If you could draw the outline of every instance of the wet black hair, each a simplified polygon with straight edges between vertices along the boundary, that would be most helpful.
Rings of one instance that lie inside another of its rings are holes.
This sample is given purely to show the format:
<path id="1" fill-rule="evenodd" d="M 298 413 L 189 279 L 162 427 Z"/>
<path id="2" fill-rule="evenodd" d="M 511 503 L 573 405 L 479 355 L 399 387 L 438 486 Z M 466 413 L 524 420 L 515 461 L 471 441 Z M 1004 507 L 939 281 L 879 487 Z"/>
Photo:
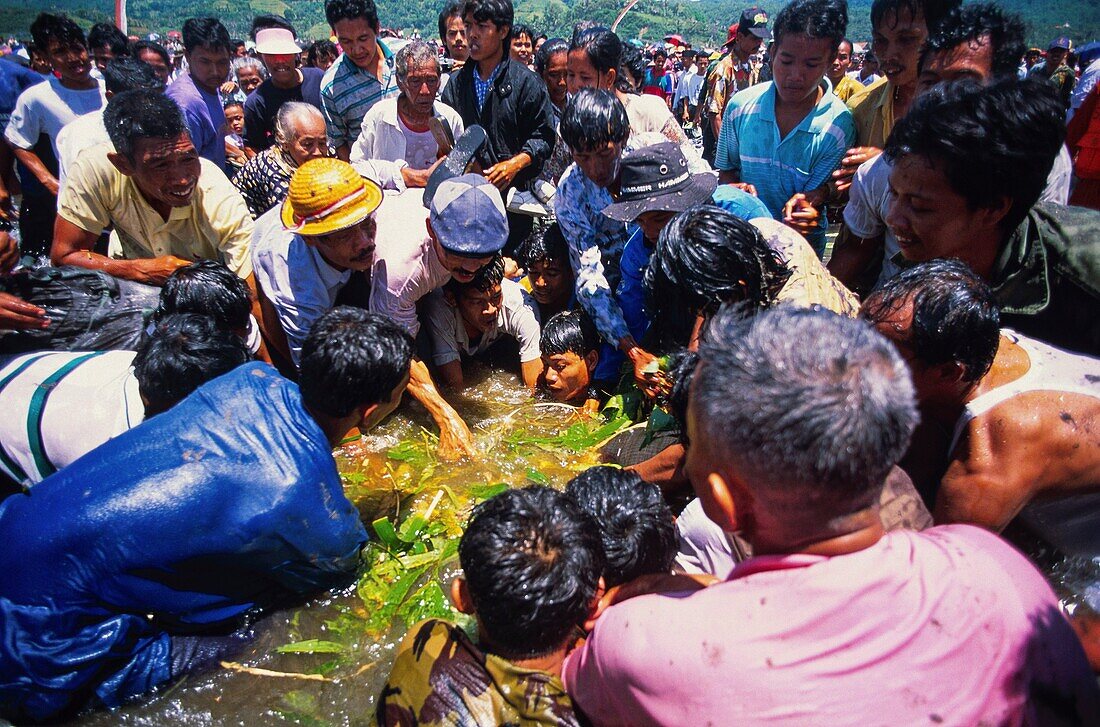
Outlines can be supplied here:
<path id="1" fill-rule="evenodd" d="M 646 60 L 640 49 L 630 44 L 625 44 L 620 55 L 620 63 L 615 84 L 617 90 L 624 93 L 639 94 L 641 85 L 645 77 L 646 65 Z M 624 71 L 628 71 L 633 81 L 629 80 Z"/>
<path id="2" fill-rule="evenodd" d="M 373 0 L 325 0 L 325 14 L 328 24 L 334 28 L 335 24 L 343 20 L 364 19 L 371 28 L 378 32 L 380 27 L 377 8 Z"/>
<path id="3" fill-rule="evenodd" d="M 131 55 L 135 58 L 140 59 L 141 50 L 150 50 L 155 53 L 163 60 L 166 65 L 171 66 L 171 59 L 166 49 L 160 44 L 156 42 L 147 40 L 140 40 L 133 43 L 131 47 Z"/>
<path id="4" fill-rule="evenodd" d="M 296 31 L 293 25 L 285 18 L 281 16 L 272 14 L 260 14 L 253 17 L 250 32 L 250 39 L 254 42 L 259 31 L 271 28 L 279 28 L 288 30 L 297 37 Z"/>
<path id="5" fill-rule="evenodd" d="M 1047 183 L 1048 175 L 1065 139 L 1064 108 L 1050 83 L 1034 79 L 1018 80 L 1014 77 L 1000 80 L 984 87 L 969 79 L 935 86 L 917 98 L 904 118 L 897 122 L 885 146 L 886 157 L 895 162 L 903 156 L 916 155 L 939 163 L 953 191 L 965 198 L 970 209 L 994 208 L 1006 196 L 1012 201 L 1012 207 L 1002 222 L 1002 231 L 1014 229 L 1038 200 Z"/>
<path id="6" fill-rule="evenodd" d="M 478 22 L 491 21 L 499 31 L 503 26 L 508 26 L 509 30 L 502 40 L 505 56 L 510 46 L 511 39 L 514 33 L 514 8 L 511 0 L 465 0 L 462 9 L 462 18 L 472 14 L 473 19 Z"/>
<path id="7" fill-rule="evenodd" d="M 440 41 L 445 54 L 449 57 L 450 52 L 446 42 L 447 24 L 452 17 L 463 18 L 462 12 L 463 4 L 460 0 L 448 0 L 440 12 L 438 18 L 438 28 Z"/>
<path id="8" fill-rule="evenodd" d="M 618 69 L 623 48 L 623 44 L 615 32 L 602 25 L 595 25 L 579 30 L 575 30 L 570 43 L 569 51 L 583 50 L 589 62 L 598 72 L 605 73 L 610 69 Z"/>
<path id="9" fill-rule="evenodd" d="M 562 355 L 569 351 L 582 358 L 591 352 L 599 349 L 601 340 L 597 330 L 588 316 L 581 310 L 571 310 L 557 313 L 543 324 L 540 339 L 540 349 L 543 356 Z"/>
<path id="10" fill-rule="evenodd" d="M 504 257 L 498 252 L 491 260 L 480 268 L 468 283 L 462 283 L 452 278 L 444 285 L 444 289 L 448 291 L 456 298 L 465 291 L 470 290 L 481 292 L 489 291 L 492 287 L 501 285 L 505 270 Z"/>
<path id="11" fill-rule="evenodd" d="M 941 22 L 937 31 L 928 38 L 921 53 L 919 68 L 923 69 L 928 59 L 935 54 L 951 50 L 965 43 L 972 43 L 988 37 L 992 52 L 992 74 L 996 77 L 1016 77 L 1019 62 L 1026 50 L 1025 38 L 1026 26 L 1019 15 L 1005 10 L 995 3 L 983 2 L 966 5 L 953 9 Z"/>
<path id="12" fill-rule="evenodd" d="M 35 46 L 42 55 L 46 57 L 49 47 L 49 40 L 53 39 L 62 45 L 81 45 L 87 47 L 85 35 L 78 25 L 65 14 L 40 13 L 30 26 L 30 32 Z"/>
<path id="13" fill-rule="evenodd" d="M 240 337 L 218 325 L 212 317 L 196 313 L 180 313 L 165 316 L 156 321 L 152 331 L 139 345 L 133 364 L 134 372 L 139 384 L 139 391 L 146 401 L 147 416 L 161 412 L 173 406 L 203 384 L 251 360 L 251 355 Z"/>
<path id="14" fill-rule="evenodd" d="M 553 38 L 546 41 L 536 52 L 534 56 L 534 64 L 536 72 L 541 76 L 545 71 L 550 59 L 555 55 L 561 53 L 567 54 L 569 50 L 569 43 L 565 40 L 561 38 Z"/>
<path id="15" fill-rule="evenodd" d="M 240 331 L 248 328 L 252 299 L 247 284 L 220 261 L 201 260 L 174 271 L 168 278 L 160 294 L 159 304 L 153 316 L 154 321 L 169 315 L 183 313 L 199 313 L 209 316 L 222 328 L 232 331 Z"/>
<path id="16" fill-rule="evenodd" d="M 104 114 L 104 123 L 109 137 L 117 153 L 121 154 L 132 160 L 134 146 L 137 140 L 143 138 L 174 139 L 189 131 L 179 106 L 160 91 L 145 89 L 137 89 L 115 95 L 108 101 Z"/>
<path id="17" fill-rule="evenodd" d="M 87 44 L 90 49 L 106 47 L 116 56 L 126 56 L 130 54 L 130 41 L 114 23 L 101 22 L 93 25 L 87 36 Z"/>
<path id="18" fill-rule="evenodd" d="M 630 135 L 630 126 L 625 107 L 612 91 L 583 88 L 568 98 L 559 126 L 559 134 L 570 150 L 581 152 L 602 149 L 608 143 L 624 144 Z"/>
<path id="19" fill-rule="evenodd" d="M 114 95 L 135 89 L 160 90 L 164 87 L 153 68 L 143 61 L 127 56 L 116 56 L 107 62 L 103 72 L 106 91 Z"/>
<path id="20" fill-rule="evenodd" d="M 228 54 L 232 55 L 232 49 L 228 32 L 222 23 L 217 18 L 207 17 L 205 18 L 191 18 L 185 21 L 182 30 L 183 44 L 186 52 L 190 53 L 198 47 L 202 47 L 217 51 L 222 49 Z"/>
<path id="21" fill-rule="evenodd" d="M 597 524 L 572 500 L 551 487 L 537 485 L 505 491 L 475 507 L 459 545 L 459 558 L 479 624 L 487 636 L 489 650 L 509 659 L 528 658 L 547 654 L 563 645 L 590 613 L 605 563 Z"/>
<path id="22" fill-rule="evenodd" d="M 652 313 L 651 335 L 658 344 L 658 350 L 669 350 L 687 344 L 697 314 L 711 315 L 722 303 L 746 301 L 748 314 L 772 306 L 779 291 L 792 275 L 780 256 L 769 247 L 758 229 L 748 222 L 717 206 L 707 204 L 692 207 L 676 215 L 662 231 L 644 276 L 648 308 Z"/>
<path id="23" fill-rule="evenodd" d="M 566 486 L 565 494 L 580 506 L 598 525 L 606 561 L 603 573 L 606 587 L 610 588 L 649 574 L 667 574 L 671 571 L 677 551 L 677 541 L 673 515 L 657 485 L 644 481 L 637 473 L 604 465 L 592 467 L 574 477 Z"/>
<path id="24" fill-rule="evenodd" d="M 318 60 L 321 56 L 328 55 L 335 58 L 339 55 L 339 50 L 334 42 L 326 39 L 319 40 L 310 45 L 306 55 L 308 64 L 315 67 Z"/>
<path id="25" fill-rule="evenodd" d="M 516 259 L 522 267 L 529 268 L 532 264 L 547 260 L 554 260 L 572 273 L 569 258 L 568 246 L 559 225 L 556 221 L 545 227 L 533 230 L 531 234 L 521 242 L 516 251 Z"/>
<path id="26" fill-rule="evenodd" d="M 794 0 L 780 10 L 775 19 L 773 31 L 774 41 L 777 48 L 785 35 L 805 35 L 812 39 L 829 39 L 833 53 L 837 50 L 846 33 L 848 21 L 847 4 L 842 0 Z"/>
<path id="27" fill-rule="evenodd" d="M 347 306 L 339 306 L 324 314 L 312 326 L 302 348 L 299 370 L 300 389 L 304 403 L 312 410 L 331 417 L 345 417 L 358 407 L 386 402 L 409 371 L 414 349 L 413 339 L 408 332 L 386 316 Z"/>
<path id="28" fill-rule="evenodd" d="M 872 29 L 878 28 L 889 14 L 892 23 L 896 24 L 898 14 L 905 8 L 913 18 L 920 16 L 924 18 L 929 34 L 935 33 L 945 16 L 952 10 L 961 4 L 961 0 L 873 0 L 870 16 Z"/>
<path id="29" fill-rule="evenodd" d="M 958 362 L 965 371 L 963 381 L 976 383 L 988 372 L 994 360 L 1000 340 L 999 308 L 990 287 L 964 263 L 953 259 L 938 259 L 916 265 L 899 273 L 870 295 L 861 308 L 861 316 L 874 324 L 894 319 L 907 304 L 911 304 L 911 321 L 906 341 L 918 360 L 929 366 Z"/>

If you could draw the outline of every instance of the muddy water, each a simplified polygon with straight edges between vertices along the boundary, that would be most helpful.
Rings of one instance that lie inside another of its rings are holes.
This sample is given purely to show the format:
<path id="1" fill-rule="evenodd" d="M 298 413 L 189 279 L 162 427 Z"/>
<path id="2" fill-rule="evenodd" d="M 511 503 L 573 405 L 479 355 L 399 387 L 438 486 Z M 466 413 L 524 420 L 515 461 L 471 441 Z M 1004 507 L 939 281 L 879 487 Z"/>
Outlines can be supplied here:
<path id="1" fill-rule="evenodd" d="M 317 727 L 368 724 L 375 698 L 389 671 L 395 649 L 408 627 L 398 619 L 378 628 L 376 604 L 364 600 L 354 584 L 343 592 L 327 594 L 303 607 L 273 614 L 255 625 L 256 638 L 234 660 L 243 667 L 299 676 L 272 676 L 220 668 L 171 686 L 150 700 L 112 712 L 88 715 L 79 725 L 266 725 L 297 724 Z M 450 397 L 475 434 L 481 456 L 457 465 L 438 462 L 433 456 L 434 444 L 423 430 L 434 428 L 419 405 L 407 404 L 368 437 L 344 445 L 337 453 L 338 466 L 345 479 L 345 489 L 368 525 L 378 517 L 388 517 L 397 525 L 411 514 L 430 514 L 428 521 L 435 524 L 437 542 L 457 539 L 478 487 L 502 483 L 514 486 L 544 480 L 559 486 L 597 460 L 593 452 L 573 452 L 527 439 L 554 437 L 579 420 L 573 410 L 551 403 L 536 403 L 508 375 L 484 373 L 461 397 Z M 457 560 L 451 559 L 420 580 L 413 590 L 431 580 L 446 586 L 457 570 Z M 288 644 L 310 644 L 312 640 L 321 640 L 324 653 L 282 653 L 276 650 Z M 397 444 L 403 460 L 386 456 Z"/>

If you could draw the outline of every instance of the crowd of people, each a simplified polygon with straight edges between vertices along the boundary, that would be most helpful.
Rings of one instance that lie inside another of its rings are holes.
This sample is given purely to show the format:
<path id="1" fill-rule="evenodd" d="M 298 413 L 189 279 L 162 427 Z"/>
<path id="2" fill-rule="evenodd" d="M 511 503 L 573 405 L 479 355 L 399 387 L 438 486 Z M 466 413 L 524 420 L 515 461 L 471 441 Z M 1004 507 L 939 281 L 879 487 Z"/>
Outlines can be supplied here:
<path id="1" fill-rule="evenodd" d="M 604 449 L 609 461 L 562 484 L 509 490 L 476 506 L 461 540 L 451 599 L 477 629 L 435 619 L 411 627 L 375 705 L 378 724 L 869 724 L 1094 724 L 1100 721 L 1100 603 L 1092 586 L 1081 609 L 1065 608 L 1036 566 L 1004 539 L 1019 530 L 1088 563 L 1100 555 L 1100 53 L 1076 55 L 1067 37 L 1029 51 L 1023 20 L 992 1 L 874 0 L 871 46 L 850 41 L 844 0 L 793 0 L 774 16 L 744 8 L 717 52 L 694 49 L 679 36 L 647 49 L 594 22 L 579 22 L 569 38 L 548 38 L 517 21 L 511 0 L 451 0 L 439 11 L 439 45 L 384 30 L 373 0 L 326 0 L 331 39 L 306 44 L 284 17 L 257 15 L 247 41 L 235 41 L 218 18 L 190 18 L 164 39 L 133 40 L 108 23 L 85 32 L 67 16 L 42 12 L 30 27 L 32 42 L 0 63 L 0 528 L 8 544 L 0 555 L 0 716 L 23 724 L 119 706 L 240 650 L 265 614 L 351 582 L 369 534 L 342 489 L 332 449 L 385 419 L 409 393 L 436 422 L 441 459 L 477 457 L 475 437 L 452 402 L 473 377 L 474 362 L 514 374 L 518 385 L 594 418 L 613 394 L 628 391 L 668 412 L 673 434 L 640 445 L 632 429 Z"/>

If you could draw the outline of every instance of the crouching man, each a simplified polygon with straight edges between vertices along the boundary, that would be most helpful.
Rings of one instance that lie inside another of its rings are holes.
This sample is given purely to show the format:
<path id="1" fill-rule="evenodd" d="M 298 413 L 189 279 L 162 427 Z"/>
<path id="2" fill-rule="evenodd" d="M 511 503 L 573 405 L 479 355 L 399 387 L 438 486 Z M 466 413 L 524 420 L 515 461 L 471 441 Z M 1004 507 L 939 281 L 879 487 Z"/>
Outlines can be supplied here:
<path id="1" fill-rule="evenodd" d="M 345 498 L 331 449 L 352 426 L 369 427 L 395 408 L 408 381 L 413 342 L 406 332 L 381 316 L 342 306 L 320 317 L 303 344 L 298 386 L 263 363 L 248 363 L 202 387 L 172 409 L 119 436 L 34 487 L 28 495 L 14 495 L 0 503 L 0 526 L 8 544 L 0 553 L 0 618 L 6 634 L 0 645 L 0 717 L 19 722 L 62 718 L 91 705 L 112 707 L 197 667 L 197 656 L 216 663 L 229 634 L 265 611 L 301 602 L 314 593 L 342 585 L 353 577 L 367 536 L 354 506 Z"/>

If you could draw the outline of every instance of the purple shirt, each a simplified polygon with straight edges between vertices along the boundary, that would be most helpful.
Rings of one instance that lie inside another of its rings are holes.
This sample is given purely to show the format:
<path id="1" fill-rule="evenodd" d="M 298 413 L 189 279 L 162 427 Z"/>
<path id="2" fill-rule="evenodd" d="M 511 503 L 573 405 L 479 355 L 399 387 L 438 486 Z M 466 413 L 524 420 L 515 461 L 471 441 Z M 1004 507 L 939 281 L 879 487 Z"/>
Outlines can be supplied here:
<path id="1" fill-rule="evenodd" d="M 643 596 L 613 606 L 601 616 L 584 646 L 568 655 L 562 677 L 577 706 L 597 725 L 852 724 L 1043 724 L 1048 708 L 1076 716 L 1075 723 L 1095 723 L 1100 697 L 1082 648 L 1045 579 L 1022 555 L 991 533 L 972 526 L 952 524 L 923 531 L 892 531 L 870 548 L 842 556 L 787 555 L 753 557 L 736 567 L 728 580 L 697 592 Z"/>
<path id="2" fill-rule="evenodd" d="M 192 142 L 201 156 L 216 164 L 224 171 L 226 167 L 226 158 L 224 140 L 226 133 L 226 121 L 222 104 L 217 93 L 208 93 L 197 86 L 189 73 L 183 73 L 168 86 L 165 92 L 182 109 Z"/>

